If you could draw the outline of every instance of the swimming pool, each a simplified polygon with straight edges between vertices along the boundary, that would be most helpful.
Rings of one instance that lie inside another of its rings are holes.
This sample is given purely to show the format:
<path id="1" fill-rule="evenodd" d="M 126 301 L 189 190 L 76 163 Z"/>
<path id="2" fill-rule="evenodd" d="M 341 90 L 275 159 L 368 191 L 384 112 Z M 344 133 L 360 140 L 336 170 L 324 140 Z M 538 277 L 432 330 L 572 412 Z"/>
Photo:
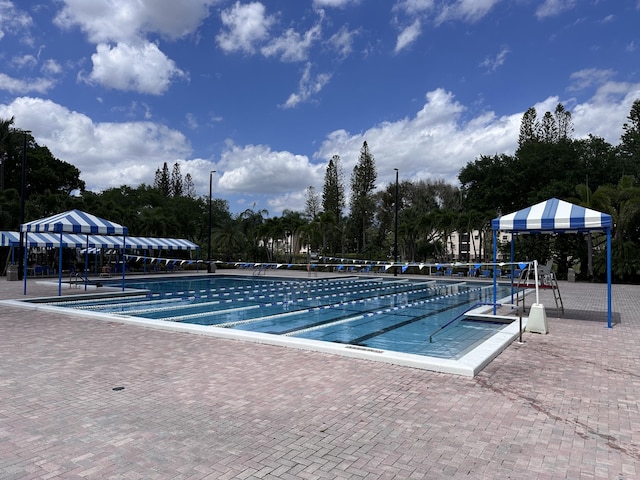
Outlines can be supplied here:
<path id="1" fill-rule="evenodd" d="M 493 286 L 487 284 L 399 279 L 391 277 L 355 277 L 306 279 L 224 276 L 208 276 L 195 278 L 174 278 L 159 280 L 127 280 L 126 287 L 146 291 L 139 295 L 114 297 L 107 299 L 83 299 L 54 301 L 51 305 L 118 316 L 214 327 L 316 341 L 337 343 L 359 348 L 457 360 L 504 328 L 504 322 L 480 321 L 464 317 L 464 313 L 475 305 L 493 302 Z M 507 297 L 511 291 L 508 286 L 498 286 L 498 298 Z"/>

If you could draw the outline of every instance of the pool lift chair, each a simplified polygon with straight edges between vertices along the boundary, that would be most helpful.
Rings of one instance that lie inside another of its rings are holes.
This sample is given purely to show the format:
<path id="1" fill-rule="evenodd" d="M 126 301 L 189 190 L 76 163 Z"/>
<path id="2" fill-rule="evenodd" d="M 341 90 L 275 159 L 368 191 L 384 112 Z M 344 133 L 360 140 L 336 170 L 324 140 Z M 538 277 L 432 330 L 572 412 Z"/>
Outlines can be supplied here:
<path id="1" fill-rule="evenodd" d="M 536 286 L 535 267 L 533 263 L 528 265 L 521 273 L 515 286 L 518 291 L 522 290 L 523 310 L 524 308 L 524 290 L 531 287 L 540 287 L 550 289 L 553 293 L 557 314 L 559 316 L 564 314 L 564 307 L 563 302 L 559 288 L 556 275 L 553 269 L 553 259 L 549 259 L 544 266 L 538 267 L 538 281 Z M 535 304 L 531 308 L 527 325 L 527 330 L 538 333 L 548 333 L 546 315 L 543 308 L 534 310 Z"/>

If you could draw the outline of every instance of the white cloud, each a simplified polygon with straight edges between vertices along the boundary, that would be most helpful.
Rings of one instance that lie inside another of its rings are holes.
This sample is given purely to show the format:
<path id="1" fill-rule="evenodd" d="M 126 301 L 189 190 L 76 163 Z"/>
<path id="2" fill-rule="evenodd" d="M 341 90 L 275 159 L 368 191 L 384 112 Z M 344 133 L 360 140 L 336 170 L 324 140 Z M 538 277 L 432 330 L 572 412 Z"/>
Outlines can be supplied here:
<path id="1" fill-rule="evenodd" d="M 571 81 L 571 84 L 568 88 L 569 91 L 580 91 L 595 85 L 602 85 L 611 79 L 615 74 L 614 70 L 606 69 L 598 69 L 593 68 L 589 69 L 585 69 L 572 73 L 570 77 Z"/>
<path id="2" fill-rule="evenodd" d="M 492 8 L 503 0 L 459 0 L 443 7 L 437 19 L 436 23 L 438 24 L 450 21 L 460 20 L 471 23 L 476 22 L 485 17 Z"/>
<path id="3" fill-rule="evenodd" d="M 337 51 L 341 59 L 348 57 L 353 52 L 353 47 L 354 37 L 361 32 L 358 30 L 349 30 L 348 25 L 343 25 L 339 30 L 328 39 L 327 44 Z"/>
<path id="4" fill-rule="evenodd" d="M 89 189 L 95 191 L 127 184 L 133 186 L 153 181 L 155 170 L 165 162 L 171 165 L 179 160 L 183 174 L 191 173 L 200 195 L 208 191 L 209 170 L 217 169 L 215 192 L 216 197 L 236 199 L 240 196 L 267 202 L 272 215 L 285 208 L 300 210 L 304 207 L 304 191 L 310 184 L 321 190 L 327 160 L 337 153 L 342 157 L 345 172 L 350 172 L 358 157 L 363 141 L 367 141 L 376 160 L 380 187 L 394 180 L 394 167 L 399 169 L 400 177 L 414 180 L 436 178 L 456 182 L 460 168 L 480 155 L 502 153 L 512 154 L 515 150 L 523 111 L 501 116 L 488 110 L 472 116 L 466 106 L 457 101 L 452 93 L 441 88 L 426 93 L 424 104 L 412 115 L 393 122 L 381 122 L 361 132 L 352 133 L 339 129 L 330 133 L 312 157 L 285 151 L 274 151 L 267 145 L 235 145 L 229 141 L 218 162 L 200 158 L 190 158 L 191 147 L 183 134 L 164 125 L 151 122 L 96 122 L 84 114 L 70 110 L 49 100 L 21 96 L 7 105 L 0 104 L 0 118 L 16 118 L 16 127 L 31 130 L 38 143 L 47 146 L 55 156 L 78 167 Z M 595 134 L 616 146 L 619 142 L 622 128 L 634 100 L 640 97 L 640 84 L 607 81 L 598 88 L 593 96 L 571 108 L 576 139 Z M 567 100 L 555 96 L 543 99 L 534 106 L 538 112 L 553 111 L 557 103 L 567 104 Z"/>
<path id="5" fill-rule="evenodd" d="M 543 4 L 537 8 L 536 12 L 536 16 L 539 20 L 547 17 L 556 16 L 564 11 L 572 9 L 575 5 L 575 0 L 545 0 Z"/>
<path id="6" fill-rule="evenodd" d="M 52 59 L 48 59 L 43 63 L 42 68 L 41 67 L 42 72 L 49 74 L 54 75 L 58 74 L 62 72 L 62 68 L 58 62 L 56 60 Z"/>
<path id="7" fill-rule="evenodd" d="M 592 97 L 584 102 L 575 106 L 572 110 L 572 120 L 574 124 L 574 136 L 580 138 L 592 134 L 603 138 L 613 145 L 619 144 L 623 125 L 627 120 L 633 102 L 640 97 L 640 83 L 634 84 L 630 83 L 609 81 L 601 85 Z"/>
<path id="8" fill-rule="evenodd" d="M 22 55 L 24 56 L 14 57 L 11 62 L 14 65 L 19 69 L 32 67 L 38 64 L 38 62 L 35 56 L 31 55 Z"/>
<path id="9" fill-rule="evenodd" d="M 327 7 L 336 8 L 343 8 L 351 5 L 358 4 L 360 0 L 313 0 L 313 6 L 316 8 L 323 8 Z"/>
<path id="10" fill-rule="evenodd" d="M 497 54 L 493 57 L 487 57 L 480 65 L 488 71 L 493 72 L 499 67 L 503 65 L 505 61 L 507 56 L 511 51 L 505 47 Z"/>
<path id="11" fill-rule="evenodd" d="M 152 183 L 156 169 L 166 162 L 172 164 L 190 154 L 191 149 L 184 135 L 163 125 L 149 122 L 97 123 L 85 115 L 68 109 L 51 101 L 38 98 L 21 97 L 6 105 L 0 104 L 0 118 L 15 118 L 16 127 L 30 129 L 39 145 L 46 145 L 56 157 L 74 165 L 81 171 L 81 179 L 85 181 L 89 190 L 98 191 L 124 184 L 136 186 L 142 183 Z"/>
<path id="12" fill-rule="evenodd" d="M 427 93 L 424 107 L 413 116 L 393 122 L 384 122 L 373 126 L 363 132 L 353 134 L 341 129 L 331 132 L 314 155 L 314 160 L 326 162 L 335 154 L 340 154 L 346 172 L 350 172 L 357 161 L 362 144 L 366 139 L 376 161 L 380 185 L 391 182 L 394 176 L 393 168 L 398 168 L 402 178 L 419 179 L 435 178 L 457 183 L 457 175 L 462 167 L 479 156 L 501 153 L 513 154 L 516 148 L 520 125 L 524 112 L 515 112 L 509 115 L 497 116 L 491 111 L 481 113 L 467 120 L 466 107 L 455 100 L 452 94 L 441 88 Z M 614 145 L 618 144 L 624 123 L 634 100 L 640 97 L 640 84 L 630 84 L 610 82 L 601 86 L 592 98 L 571 108 L 575 138 L 583 138 L 590 134 L 599 136 Z M 539 112 L 552 111 L 558 103 L 568 103 L 557 97 L 550 97 L 533 106 Z"/>
<path id="13" fill-rule="evenodd" d="M 27 13 L 16 8 L 13 2 L 6 0 L 0 0 L 0 39 L 2 39 L 6 34 L 19 35 L 21 39 L 27 43 L 31 43 L 31 39 L 28 30 L 32 27 L 33 23 L 32 17 Z"/>
<path id="14" fill-rule="evenodd" d="M 134 41 L 148 33 L 157 33 L 172 39 L 179 38 L 194 32 L 209 13 L 209 7 L 218 2 L 214 0 L 195 0 L 187 2 L 178 2 L 174 0 L 138 0 L 133 2 L 129 0 L 64 0 L 64 5 L 55 18 L 55 23 L 62 28 L 70 28 L 77 25 L 85 32 L 92 43 L 114 42 L 125 42 Z"/>
<path id="15" fill-rule="evenodd" d="M 218 182 L 218 190 L 233 193 L 281 194 L 306 188 L 300 185 L 301 179 L 308 183 L 313 184 L 319 183 L 324 175 L 324 167 L 310 163 L 306 156 L 286 152 L 272 151 L 268 145 L 253 145 L 237 146 L 229 142 L 219 161 L 216 165 L 216 170 L 223 173 Z"/>
<path id="16" fill-rule="evenodd" d="M 54 82 L 51 80 L 43 78 L 33 79 L 19 79 L 0 73 L 0 90 L 3 90 L 13 94 L 24 94 L 32 92 L 43 94 L 50 90 L 54 86 Z"/>
<path id="17" fill-rule="evenodd" d="M 281 106 L 284 108 L 292 108 L 296 106 L 300 103 L 308 100 L 314 95 L 321 91 L 331 79 L 331 74 L 323 73 L 312 76 L 311 73 L 311 63 L 307 63 L 299 83 L 299 87 L 297 92 L 290 95 L 286 102 Z"/>
<path id="18" fill-rule="evenodd" d="M 176 67 L 174 62 L 165 56 L 154 43 L 146 42 L 138 46 L 134 46 L 126 44 L 118 44 L 114 47 L 104 44 L 98 44 L 96 53 L 92 55 L 93 69 L 86 81 L 93 83 L 97 83 L 114 89 L 158 95 L 163 93 L 169 88 L 171 81 L 175 78 L 184 78 L 186 74 Z"/>
<path id="19" fill-rule="evenodd" d="M 400 10 L 410 15 L 413 15 L 431 10 L 434 6 L 434 0 L 400 0 L 394 5 L 393 10 Z"/>
<path id="20" fill-rule="evenodd" d="M 415 20 L 411 25 L 403 29 L 401 33 L 398 36 L 395 48 L 396 54 L 411 44 L 418 38 L 421 33 L 421 24 L 420 20 Z"/>
<path id="21" fill-rule="evenodd" d="M 242 52 L 250 54 L 255 53 L 256 45 L 268 39 L 270 27 L 274 24 L 275 18 L 271 16 L 267 16 L 265 8 L 263 4 L 259 2 L 254 2 L 246 4 L 242 4 L 238 1 L 230 8 L 222 11 L 221 18 L 224 28 L 216 37 L 217 42 L 220 48 L 227 53 L 236 52 Z"/>
<path id="22" fill-rule="evenodd" d="M 302 35 L 292 29 L 288 29 L 279 37 L 272 40 L 265 46 L 261 49 L 261 53 L 266 57 L 279 56 L 281 60 L 295 62 L 306 60 L 309 54 L 309 50 L 313 44 L 319 40 L 321 36 L 321 26 L 319 22 Z"/>
<path id="23" fill-rule="evenodd" d="M 196 130 L 199 126 L 199 124 L 197 119 L 195 115 L 191 113 L 186 113 L 185 118 L 186 122 L 189 127 L 190 128 Z"/>

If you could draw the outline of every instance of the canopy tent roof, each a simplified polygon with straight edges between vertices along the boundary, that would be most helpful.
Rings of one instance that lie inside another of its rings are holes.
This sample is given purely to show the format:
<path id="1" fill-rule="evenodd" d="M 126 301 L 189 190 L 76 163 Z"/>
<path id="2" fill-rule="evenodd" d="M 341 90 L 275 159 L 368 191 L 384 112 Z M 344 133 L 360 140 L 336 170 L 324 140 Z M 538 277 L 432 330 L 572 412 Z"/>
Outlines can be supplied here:
<path id="1" fill-rule="evenodd" d="M 93 235 L 89 235 L 62 233 L 62 248 L 69 248 L 117 248 L 123 248 L 123 240 L 126 249 L 138 249 L 143 250 L 147 249 L 168 250 L 199 250 L 199 245 L 184 239 L 164 238 L 132 237 Z M 37 247 L 58 248 L 61 243 L 60 233 L 30 233 L 27 237 L 27 248 Z M 9 246 L 18 247 L 20 243 L 20 236 L 18 232 L 2 231 L 0 235 L 0 246 Z"/>
<path id="2" fill-rule="evenodd" d="M 499 231 L 550 233 L 574 233 L 590 231 L 603 231 L 612 227 L 612 219 L 610 215 L 573 204 L 556 198 L 548 200 L 515 212 L 496 218 L 492 220 L 492 230 Z"/>
<path id="3" fill-rule="evenodd" d="M 612 279 L 611 256 L 611 232 L 613 224 L 611 215 L 606 214 L 554 198 L 545 201 L 515 212 L 496 218 L 492 220 L 494 261 L 497 261 L 497 231 L 503 231 L 521 233 L 582 233 L 592 231 L 605 231 L 607 239 L 606 259 L 607 291 L 607 324 L 611 329 L 612 307 L 612 293 L 611 289 Z M 496 291 L 497 278 L 494 269 L 494 303 L 496 303 Z M 511 242 L 513 255 L 515 245 Z"/>
<path id="4" fill-rule="evenodd" d="M 78 210 L 71 210 L 62 213 L 23 224 L 19 227 L 21 232 L 31 232 L 42 233 L 46 232 L 61 233 L 79 233 L 90 234 L 113 235 L 127 235 L 128 231 L 126 227 Z"/>

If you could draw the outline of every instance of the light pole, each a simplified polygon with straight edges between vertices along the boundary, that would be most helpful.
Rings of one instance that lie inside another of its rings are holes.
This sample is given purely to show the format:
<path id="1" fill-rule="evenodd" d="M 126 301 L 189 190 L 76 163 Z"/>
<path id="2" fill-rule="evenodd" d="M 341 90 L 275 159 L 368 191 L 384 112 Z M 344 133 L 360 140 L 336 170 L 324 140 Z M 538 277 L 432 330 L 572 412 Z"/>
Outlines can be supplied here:
<path id="1" fill-rule="evenodd" d="M 397 268 L 398 256 L 398 173 L 399 173 L 397 168 L 394 168 L 396 176 L 395 179 L 395 214 L 394 237 L 394 276 L 398 276 Z"/>
<path id="2" fill-rule="evenodd" d="M 22 225 L 24 224 L 25 216 L 26 179 L 27 165 L 27 135 L 32 132 L 25 130 L 16 130 L 16 132 L 23 134 L 23 155 L 21 169 L 21 197 L 20 204 L 20 241 L 19 258 L 18 277 L 21 281 L 24 277 L 24 270 L 26 266 L 23 262 L 26 251 L 26 247 L 24 244 L 24 234 L 22 230 Z"/>
<path id="3" fill-rule="evenodd" d="M 216 170 L 211 170 L 209 178 L 209 204 L 208 227 L 208 246 L 207 265 L 208 273 L 212 273 L 211 262 L 211 240 L 212 218 L 212 177 Z"/>

